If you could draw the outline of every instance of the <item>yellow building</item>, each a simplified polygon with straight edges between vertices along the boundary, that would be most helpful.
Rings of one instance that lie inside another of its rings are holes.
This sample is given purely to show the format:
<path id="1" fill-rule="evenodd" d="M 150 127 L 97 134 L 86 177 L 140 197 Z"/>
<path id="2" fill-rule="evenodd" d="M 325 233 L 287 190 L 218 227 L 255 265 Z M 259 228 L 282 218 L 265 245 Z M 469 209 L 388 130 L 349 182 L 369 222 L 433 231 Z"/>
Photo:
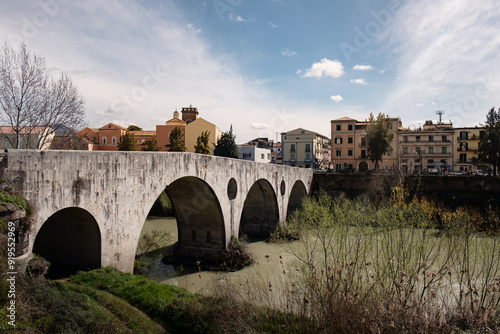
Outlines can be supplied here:
<path id="1" fill-rule="evenodd" d="M 361 122 L 348 117 L 331 120 L 331 136 L 332 140 L 331 151 L 331 159 L 333 168 L 336 172 L 347 171 L 351 172 L 355 171 L 364 172 L 375 168 L 374 163 L 370 161 L 367 156 L 366 131 L 367 122 Z M 398 158 L 397 151 L 397 133 L 402 121 L 398 118 L 390 118 L 390 131 L 395 135 L 391 145 L 393 149 L 390 153 L 384 155 L 382 161 L 378 163 L 381 170 L 388 170 L 392 171 L 397 169 L 397 162 Z"/>
<path id="2" fill-rule="evenodd" d="M 398 131 L 399 153 L 400 158 L 399 163 L 401 172 L 416 173 L 425 172 L 435 174 L 443 174 L 452 170 L 454 155 L 454 144 L 453 139 L 454 135 L 454 131 L 452 123 L 447 123 L 439 122 L 435 124 L 430 120 L 426 120 L 422 128 L 413 130 L 406 128 L 402 128 Z"/>
<path id="3" fill-rule="evenodd" d="M 201 134 L 202 132 L 209 131 L 209 146 L 212 152 L 213 152 L 215 145 L 222 134 L 222 131 L 215 125 L 209 122 L 202 118 L 196 118 L 196 120 L 189 122 L 185 127 L 185 145 L 187 149 L 187 152 L 195 152 L 194 145 L 195 147 L 197 139 Z"/>
<path id="4" fill-rule="evenodd" d="M 456 128 L 454 129 L 455 157 L 453 164 L 453 171 L 462 171 L 465 173 L 477 173 L 478 171 L 485 173 L 492 169 L 492 165 L 485 163 L 479 161 L 479 154 L 478 150 L 479 146 L 479 141 L 484 137 L 485 133 L 484 127 L 479 127 L 468 127 Z"/>
<path id="5" fill-rule="evenodd" d="M 281 133 L 282 151 L 282 164 L 290 166 L 308 168 L 319 168 L 328 169 L 330 162 L 330 156 L 331 142 L 329 138 L 318 133 L 301 128 Z"/>

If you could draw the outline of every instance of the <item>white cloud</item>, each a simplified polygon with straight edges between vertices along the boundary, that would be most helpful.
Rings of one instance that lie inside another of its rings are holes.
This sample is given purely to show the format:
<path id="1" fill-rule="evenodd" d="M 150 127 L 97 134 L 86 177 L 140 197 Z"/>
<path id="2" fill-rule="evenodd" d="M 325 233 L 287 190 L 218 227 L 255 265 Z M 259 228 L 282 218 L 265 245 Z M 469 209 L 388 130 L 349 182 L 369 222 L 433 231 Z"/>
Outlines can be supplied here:
<path id="1" fill-rule="evenodd" d="M 270 126 L 266 123 L 252 122 L 252 128 L 255 129 L 266 129 Z"/>
<path id="2" fill-rule="evenodd" d="M 279 26 L 273 23 L 274 22 L 269 22 L 268 25 L 272 28 L 278 28 Z"/>
<path id="3" fill-rule="evenodd" d="M 199 33 L 203 30 L 200 28 L 195 28 L 194 23 L 189 23 L 187 26 L 189 30 L 190 30 L 195 33 Z"/>
<path id="4" fill-rule="evenodd" d="M 241 16 L 232 14 L 233 13 L 229 13 L 229 19 L 236 22 L 246 23 L 247 22 L 252 22 L 256 19 L 252 18 L 248 18 L 246 19 Z"/>
<path id="5" fill-rule="evenodd" d="M 488 109 L 499 102 L 497 98 L 500 88 L 500 59 L 498 55 L 500 47 L 500 7 L 497 0 L 486 0 L 478 2 L 474 0 L 457 0 L 452 2 L 444 0 L 425 0 L 416 2 L 403 2 L 396 15 L 381 35 L 380 42 L 386 43 L 383 52 L 388 52 L 392 71 L 395 75 L 393 88 L 389 88 L 389 92 L 385 104 L 380 107 L 384 110 L 404 110 L 402 117 L 411 119 L 417 110 L 417 103 L 430 105 L 439 98 L 439 104 L 457 126 L 472 126 L 484 118 Z M 427 117 L 432 117 L 432 109 Z"/>
<path id="6" fill-rule="evenodd" d="M 303 77 L 306 78 L 317 78 L 319 79 L 329 77 L 333 78 L 337 78 L 341 77 L 344 73 L 344 67 L 340 61 L 336 60 L 331 60 L 324 58 L 317 62 L 312 64 L 311 68 L 307 69 Z"/>
<path id="7" fill-rule="evenodd" d="M 284 56 L 291 56 L 289 57 L 296 55 L 296 52 L 294 51 L 292 51 L 287 48 L 287 49 L 284 50 L 280 53 Z"/>
<path id="8" fill-rule="evenodd" d="M 351 79 L 350 82 L 355 84 L 366 85 L 367 85 L 366 79 L 364 78 L 361 78 L 357 79 Z"/>
<path id="9" fill-rule="evenodd" d="M 417 107 L 421 107 L 425 105 L 421 103 L 417 103 Z"/>
<path id="10" fill-rule="evenodd" d="M 353 66 L 353 70 L 357 70 L 364 71 L 373 70 L 374 68 L 373 66 L 369 65 L 358 65 L 360 64 Z"/>
<path id="11" fill-rule="evenodd" d="M 299 75 L 302 73 L 302 70 L 300 69 L 296 71 L 296 74 Z"/>
<path id="12" fill-rule="evenodd" d="M 335 102 L 337 103 L 342 101 L 343 99 L 341 95 L 334 95 L 330 96 L 330 99 Z"/>

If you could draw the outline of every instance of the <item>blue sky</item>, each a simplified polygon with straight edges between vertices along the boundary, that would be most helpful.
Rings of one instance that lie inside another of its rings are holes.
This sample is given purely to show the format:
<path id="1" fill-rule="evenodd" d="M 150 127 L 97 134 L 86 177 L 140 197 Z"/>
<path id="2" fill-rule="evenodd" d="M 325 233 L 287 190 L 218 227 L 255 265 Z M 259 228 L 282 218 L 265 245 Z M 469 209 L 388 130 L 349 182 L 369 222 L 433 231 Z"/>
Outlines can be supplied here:
<path id="1" fill-rule="evenodd" d="M 437 120 L 436 110 L 444 110 L 444 120 L 451 120 L 455 126 L 473 126 L 482 123 L 489 108 L 500 105 L 500 7 L 497 0 L 407 0 L 372 1 L 364 0 L 313 1 L 293 0 L 232 0 L 78 1 L 64 0 L 12 1 L 0 0 L 0 40 L 15 46 L 23 40 L 30 50 L 45 57 L 50 74 L 55 75 L 63 71 L 71 74 L 86 102 L 87 119 L 91 127 L 99 127 L 109 122 L 123 125 L 136 124 L 149 130 L 171 118 L 174 110 L 191 105 L 198 107 L 201 116 L 226 131 L 232 123 L 238 143 L 257 137 L 276 138 L 277 133 L 302 127 L 330 136 L 330 120 L 346 116 L 362 120 L 380 112 L 402 119 L 403 125 L 421 125 L 427 119 Z"/>

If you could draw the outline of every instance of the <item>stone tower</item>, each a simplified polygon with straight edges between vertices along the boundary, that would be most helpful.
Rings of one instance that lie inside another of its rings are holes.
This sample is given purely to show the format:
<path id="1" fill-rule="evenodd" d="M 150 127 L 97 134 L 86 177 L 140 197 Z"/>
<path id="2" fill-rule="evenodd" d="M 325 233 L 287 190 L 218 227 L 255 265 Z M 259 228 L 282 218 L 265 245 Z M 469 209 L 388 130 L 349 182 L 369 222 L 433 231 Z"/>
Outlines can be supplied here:
<path id="1" fill-rule="evenodd" d="M 183 107 L 182 110 L 182 120 L 184 121 L 188 124 L 197 119 L 199 113 L 197 108 L 194 107 L 193 108 L 191 104 L 190 107 Z"/>

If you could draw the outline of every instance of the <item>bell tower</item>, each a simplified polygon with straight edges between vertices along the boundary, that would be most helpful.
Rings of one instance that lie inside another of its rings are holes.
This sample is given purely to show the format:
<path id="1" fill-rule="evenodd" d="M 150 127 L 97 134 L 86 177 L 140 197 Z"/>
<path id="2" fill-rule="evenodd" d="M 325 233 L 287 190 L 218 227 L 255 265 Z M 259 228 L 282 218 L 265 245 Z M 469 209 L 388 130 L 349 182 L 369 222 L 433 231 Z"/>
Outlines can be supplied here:
<path id="1" fill-rule="evenodd" d="M 182 120 L 186 122 L 188 124 L 197 119 L 199 113 L 197 108 L 194 107 L 193 108 L 191 104 L 189 107 L 183 107 L 182 110 Z"/>

